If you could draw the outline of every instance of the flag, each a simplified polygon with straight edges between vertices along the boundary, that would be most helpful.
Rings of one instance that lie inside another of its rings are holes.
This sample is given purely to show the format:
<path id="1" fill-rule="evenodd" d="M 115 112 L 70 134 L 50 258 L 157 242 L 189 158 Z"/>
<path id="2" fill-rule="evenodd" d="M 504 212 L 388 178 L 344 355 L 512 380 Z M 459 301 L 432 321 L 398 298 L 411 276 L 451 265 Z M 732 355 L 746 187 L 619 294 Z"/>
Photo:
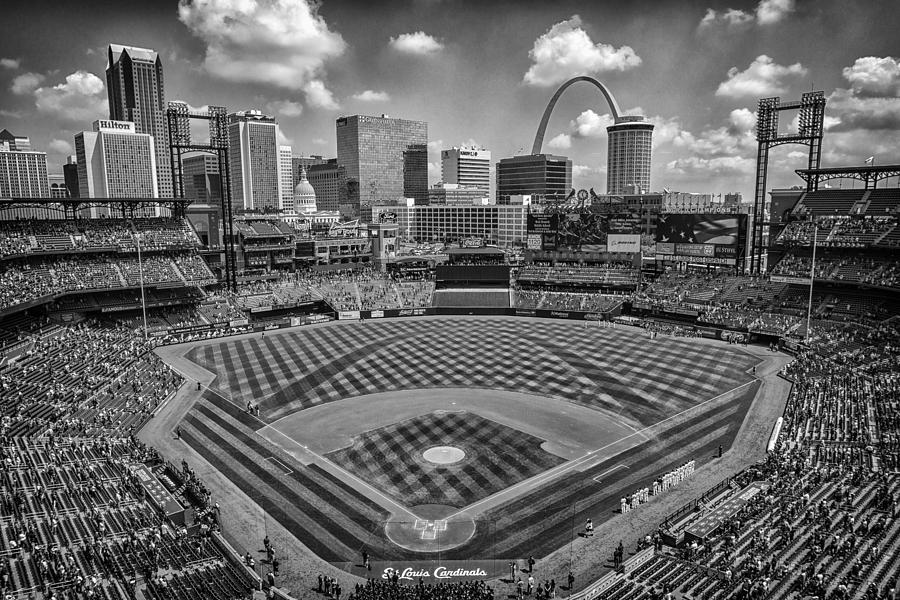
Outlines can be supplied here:
<path id="1" fill-rule="evenodd" d="M 874 162 L 875 157 L 874 156 L 870 156 L 865 160 L 865 164 L 873 164 Z"/>

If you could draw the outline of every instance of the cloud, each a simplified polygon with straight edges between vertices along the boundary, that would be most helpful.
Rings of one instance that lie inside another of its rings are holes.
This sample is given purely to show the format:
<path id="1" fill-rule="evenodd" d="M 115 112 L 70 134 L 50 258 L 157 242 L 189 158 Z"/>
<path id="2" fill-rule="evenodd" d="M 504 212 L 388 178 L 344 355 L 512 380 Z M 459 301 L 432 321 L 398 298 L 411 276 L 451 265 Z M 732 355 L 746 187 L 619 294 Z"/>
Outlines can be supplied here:
<path id="1" fill-rule="evenodd" d="M 783 66 L 776 63 L 768 55 L 760 55 L 742 72 L 736 67 L 732 67 L 727 74 L 728 78 L 718 86 L 715 95 L 733 98 L 770 96 L 779 94 L 785 91 L 783 80 L 787 78 L 806 75 L 807 71 L 799 62 L 788 66 Z"/>
<path id="2" fill-rule="evenodd" d="M 599 175 L 605 174 L 607 170 L 606 165 L 601 165 L 596 167 L 592 167 L 585 165 L 573 164 L 572 171 L 573 179 L 577 180 Z"/>
<path id="3" fill-rule="evenodd" d="M 108 113 L 108 104 L 104 81 L 92 73 L 79 70 L 67 76 L 65 82 L 51 87 L 41 87 L 34 90 L 35 104 L 39 112 L 56 116 L 63 120 L 79 122 L 89 122 L 98 118 L 104 118 Z"/>
<path id="4" fill-rule="evenodd" d="M 307 102 L 311 107 L 333 110 L 339 109 L 340 105 L 334 98 L 332 92 L 326 88 L 324 83 L 320 80 L 311 80 L 304 87 Z"/>
<path id="5" fill-rule="evenodd" d="M 196 36 L 204 42 L 206 49 L 203 66 L 210 75 L 232 82 L 260 84 L 304 92 L 309 105 L 331 109 L 336 106 L 330 91 L 324 87 L 325 62 L 344 53 L 347 44 L 339 33 L 330 30 L 324 19 L 318 15 L 318 3 L 310 0 L 179 0 L 178 18 Z"/>
<path id="6" fill-rule="evenodd" d="M 597 137 L 606 135 L 606 128 L 614 123 L 612 116 L 607 113 L 600 115 L 589 109 L 580 114 L 574 121 L 570 121 L 570 126 L 573 134 L 577 137 Z"/>
<path id="7" fill-rule="evenodd" d="M 277 131 L 277 144 L 280 146 L 293 146 L 293 140 L 285 134 L 282 128 L 278 126 Z"/>
<path id="8" fill-rule="evenodd" d="M 715 176 L 742 177 L 755 172 L 755 158 L 739 157 L 717 157 L 711 158 L 687 157 L 674 160 L 666 164 L 666 170 L 672 174 L 696 176 Z"/>
<path id="9" fill-rule="evenodd" d="M 900 61 L 891 57 L 869 57 L 857 58 L 853 65 L 843 69 L 842 74 L 850 84 L 850 88 L 837 88 L 827 98 L 826 109 L 829 113 L 825 118 L 825 126 L 829 133 L 858 132 L 895 132 L 900 131 Z"/>
<path id="10" fill-rule="evenodd" d="M 428 166 L 428 172 L 429 184 L 435 183 L 441 179 L 442 173 L 442 168 L 441 151 L 444 147 L 444 143 L 442 139 L 427 142 Z"/>
<path id="11" fill-rule="evenodd" d="M 17 59 L 2 57 L 4 58 L 0 58 L 0 67 L 7 69 L 15 70 L 19 68 L 21 63 L 21 59 Z"/>
<path id="12" fill-rule="evenodd" d="M 652 138 L 652 144 L 653 148 L 668 144 L 678 147 L 684 147 L 693 143 L 693 136 L 687 131 L 683 129 L 680 121 L 676 118 L 667 118 L 660 116 L 655 116 L 647 118 L 654 126 Z"/>
<path id="13" fill-rule="evenodd" d="M 15 77 L 10 88 L 13 93 L 17 95 L 22 95 L 29 94 L 39 87 L 41 83 L 45 80 L 45 76 L 38 73 L 27 72 Z"/>
<path id="14" fill-rule="evenodd" d="M 436 53 L 442 49 L 443 45 L 436 39 L 423 31 L 418 31 L 413 33 L 403 33 L 396 37 L 391 37 L 389 41 L 389 46 L 398 51 L 403 53 L 417 55 L 430 55 Z"/>
<path id="15" fill-rule="evenodd" d="M 717 25 L 722 25 L 728 28 L 735 28 L 752 24 L 763 26 L 772 25 L 781 21 L 789 14 L 795 10 L 795 0 L 761 0 L 753 12 L 729 8 L 720 12 L 709 7 L 699 24 L 699 28 L 704 29 Z"/>
<path id="16" fill-rule="evenodd" d="M 548 31 L 537 38 L 528 54 L 533 63 L 524 76 L 524 83 L 537 86 L 549 86 L 561 83 L 575 76 L 595 74 L 612 71 L 625 71 L 639 66 L 642 61 L 630 46 L 625 45 L 617 48 L 609 44 L 595 43 L 582 27 L 582 19 L 577 15 L 573 15 L 570 19 L 554 24 Z"/>
<path id="17" fill-rule="evenodd" d="M 53 139 L 49 142 L 48 147 L 51 152 L 68 156 L 74 154 L 74 152 L 71 143 L 65 140 L 59 139 Z"/>
<path id="18" fill-rule="evenodd" d="M 301 115 L 303 111 L 303 106 L 298 102 L 287 100 L 280 100 L 276 101 L 272 101 L 267 104 L 267 110 L 277 115 L 291 117 L 296 117 Z"/>
<path id="19" fill-rule="evenodd" d="M 856 59 L 852 66 L 843 68 L 842 74 L 851 85 L 851 89 L 855 95 L 866 97 L 884 97 L 889 96 L 900 97 L 900 60 L 890 57 L 879 57 L 869 56 Z"/>
<path id="20" fill-rule="evenodd" d="M 781 21 L 787 15 L 795 10 L 794 0 L 761 0 L 757 6 L 756 11 L 756 16 L 757 22 L 761 25 L 767 25 L 774 24 Z"/>
<path id="21" fill-rule="evenodd" d="M 551 139 L 547 144 L 549 148 L 560 150 L 563 149 L 567 149 L 571 148 L 571 136 L 565 133 L 561 133 Z"/>
<path id="22" fill-rule="evenodd" d="M 366 90 L 362 92 L 354 95 L 353 94 L 352 98 L 359 101 L 368 102 L 386 102 L 390 100 L 390 96 L 387 92 L 383 91 Z"/>
<path id="23" fill-rule="evenodd" d="M 328 141 L 323 138 L 314 138 L 312 141 L 313 144 L 320 145 L 327 145 Z"/>

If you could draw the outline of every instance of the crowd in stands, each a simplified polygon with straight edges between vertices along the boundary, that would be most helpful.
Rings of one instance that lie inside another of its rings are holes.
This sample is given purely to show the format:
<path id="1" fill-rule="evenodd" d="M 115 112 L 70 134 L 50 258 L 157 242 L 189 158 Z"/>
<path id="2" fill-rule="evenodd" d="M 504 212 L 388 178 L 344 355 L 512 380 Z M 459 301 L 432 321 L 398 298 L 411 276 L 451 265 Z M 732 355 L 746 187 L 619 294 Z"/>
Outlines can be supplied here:
<path id="1" fill-rule="evenodd" d="M 517 277 L 518 281 L 534 284 L 555 285 L 572 285 L 596 287 L 615 287 L 632 286 L 636 284 L 638 279 L 638 270 L 630 263 L 608 263 L 600 265 L 559 264 L 553 265 L 531 264 L 522 265 L 519 269 Z"/>
<path id="2" fill-rule="evenodd" d="M 494 600 L 494 590 L 481 581 L 450 582 L 435 584 L 426 584 L 420 581 L 413 585 L 401 584 L 397 577 L 388 580 L 370 579 L 364 584 L 357 584 L 354 590 L 348 595 L 348 600 Z"/>

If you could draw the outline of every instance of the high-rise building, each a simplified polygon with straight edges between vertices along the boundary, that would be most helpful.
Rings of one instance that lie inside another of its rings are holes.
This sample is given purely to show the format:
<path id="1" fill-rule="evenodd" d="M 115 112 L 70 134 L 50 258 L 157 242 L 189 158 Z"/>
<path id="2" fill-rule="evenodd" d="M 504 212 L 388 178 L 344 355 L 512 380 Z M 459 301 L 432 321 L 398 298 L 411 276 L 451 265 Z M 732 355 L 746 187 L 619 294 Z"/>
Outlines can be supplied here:
<path id="1" fill-rule="evenodd" d="M 182 159 L 182 170 L 184 182 L 184 190 L 185 198 L 195 199 L 198 203 L 212 203 L 218 205 L 221 201 L 221 180 L 218 156 L 210 153 L 200 153 Z"/>
<path id="2" fill-rule="evenodd" d="M 487 195 L 490 190 L 490 172 L 491 152 L 482 148 L 454 147 L 448 150 L 442 150 L 441 154 L 442 164 L 442 182 L 446 184 L 457 184 L 461 186 L 480 188 Z"/>
<path id="3" fill-rule="evenodd" d="M 129 121 L 135 124 L 135 132 L 139 134 L 150 134 L 154 140 L 158 197 L 173 198 L 173 186 L 169 154 L 164 83 L 162 63 L 157 52 L 150 49 L 111 44 L 108 49 L 108 64 L 106 72 L 110 119 L 114 121 Z"/>
<path id="4" fill-rule="evenodd" d="M 93 124 L 93 131 L 83 131 L 75 135 L 75 143 L 78 169 L 79 193 L 80 198 L 158 198 L 155 143 L 152 134 L 137 133 L 135 123 L 126 121 L 97 120 Z"/>
<path id="5" fill-rule="evenodd" d="M 292 158 L 292 150 L 291 146 L 285 145 L 281 145 L 278 150 L 279 154 L 279 160 L 278 169 L 280 184 L 280 196 L 279 209 L 285 212 L 294 213 L 294 188 L 292 168 L 293 163 Z"/>
<path id="6" fill-rule="evenodd" d="M 613 195 L 647 193 L 650 189 L 650 181 L 653 125 L 641 116 L 620 116 L 614 124 L 607 127 L 608 147 L 607 194 Z"/>
<path id="7" fill-rule="evenodd" d="M 50 197 L 47 169 L 46 153 L 33 151 L 28 137 L 15 135 L 5 129 L 0 132 L 0 197 L 7 198 L 16 197 L 25 198 Z"/>
<path id="8" fill-rule="evenodd" d="M 30 140 L 27 136 L 14 135 L 5 128 L 0 133 L 0 197 L 49 197 L 49 187 L 47 173 L 46 153 L 33 151 Z"/>
<path id="9" fill-rule="evenodd" d="M 68 198 L 75 198 L 79 197 L 80 192 L 78 176 L 77 155 L 71 155 L 67 157 L 67 162 L 63 166 L 63 172 L 67 189 Z"/>
<path id="10" fill-rule="evenodd" d="M 349 188 L 358 188 L 358 199 L 357 210 L 361 206 L 370 207 L 376 204 L 386 204 L 397 203 L 404 198 L 415 198 L 418 202 L 425 203 L 428 196 L 427 151 L 427 122 L 391 118 L 385 115 L 379 117 L 355 115 L 336 119 L 337 163 L 345 167 Z M 354 198 L 349 203 L 357 203 Z"/>
<path id="11" fill-rule="evenodd" d="M 330 159 L 323 163 L 311 165 L 308 169 L 308 179 L 315 192 L 318 209 L 326 211 L 339 211 L 342 196 L 346 196 L 347 179 L 345 167 L 337 163 L 337 159 Z"/>
<path id="12" fill-rule="evenodd" d="M 292 183 L 295 188 L 300 181 L 300 173 L 301 167 L 306 169 L 307 175 L 309 174 L 311 167 L 315 165 L 326 164 L 329 160 L 320 155 L 312 155 L 308 156 L 292 156 Z"/>
<path id="13" fill-rule="evenodd" d="M 258 110 L 245 110 L 228 115 L 229 156 L 233 209 L 265 212 L 277 210 L 281 206 L 282 186 L 278 137 L 279 130 L 275 118 L 264 114 Z"/>
<path id="14" fill-rule="evenodd" d="M 564 156 L 545 154 L 524 155 L 501 159 L 497 164 L 496 170 L 497 178 L 497 204 L 505 204 L 509 202 L 509 197 L 515 195 L 526 195 L 546 197 L 563 197 L 569 193 L 572 185 L 572 161 Z"/>
<path id="15" fill-rule="evenodd" d="M 54 198 L 68 198 L 68 193 L 65 180 L 65 175 L 62 173 L 48 174 L 49 197 Z"/>
<path id="16" fill-rule="evenodd" d="M 32 151 L 30 139 L 26 136 L 21 136 L 13 134 L 6 129 L 3 129 L 0 133 L 0 150 L 9 151 L 28 152 Z"/>

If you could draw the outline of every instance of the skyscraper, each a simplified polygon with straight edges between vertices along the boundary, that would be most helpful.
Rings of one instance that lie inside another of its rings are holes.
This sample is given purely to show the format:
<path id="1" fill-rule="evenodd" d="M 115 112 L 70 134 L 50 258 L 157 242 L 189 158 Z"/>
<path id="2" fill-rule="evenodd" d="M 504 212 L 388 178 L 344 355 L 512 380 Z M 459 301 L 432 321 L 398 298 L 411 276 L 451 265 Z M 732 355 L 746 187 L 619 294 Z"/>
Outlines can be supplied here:
<path id="1" fill-rule="evenodd" d="M 300 181 L 300 173 L 301 167 L 305 168 L 308 175 L 312 166 L 327 163 L 329 159 L 325 159 L 322 155 L 298 156 L 292 156 L 292 184 L 295 188 Z"/>
<path id="2" fill-rule="evenodd" d="M 491 152 L 484 149 L 454 147 L 447 150 L 442 150 L 441 154 L 442 164 L 442 183 L 447 184 L 457 184 L 468 187 L 476 187 L 483 191 L 485 195 L 489 194 L 490 188 L 490 170 Z"/>
<path id="3" fill-rule="evenodd" d="M 159 55 L 155 50 L 112 44 L 108 47 L 108 64 L 106 72 L 110 119 L 114 121 L 129 121 L 135 123 L 135 133 L 153 135 L 156 157 L 158 197 L 169 198 L 173 196 L 173 186 L 169 155 L 163 70 Z"/>
<path id="4" fill-rule="evenodd" d="M 80 191 L 78 179 L 77 155 L 71 155 L 67 157 L 67 162 L 63 166 L 63 172 L 64 174 L 68 197 L 73 198 L 79 197 Z"/>
<path id="5" fill-rule="evenodd" d="M 621 195 L 627 193 L 639 194 L 650 191 L 650 180 L 653 125 L 641 116 L 620 116 L 613 125 L 607 127 L 608 145 L 607 194 Z"/>
<path id="6" fill-rule="evenodd" d="M 336 119 L 337 163 L 346 168 L 346 176 L 351 187 L 356 188 L 358 183 L 358 206 L 370 207 L 376 204 L 395 204 L 403 198 L 415 198 L 418 202 L 425 203 L 428 197 L 427 150 L 427 122 L 391 118 L 385 115 L 379 117 L 355 115 Z"/>
<path id="7" fill-rule="evenodd" d="M 337 164 L 337 159 L 329 159 L 323 163 L 311 165 L 308 169 L 309 182 L 315 191 L 318 209 L 328 211 L 338 211 L 341 203 L 342 198 L 347 198 L 347 180 L 345 167 Z"/>
<path id="8" fill-rule="evenodd" d="M 572 162 L 568 157 L 547 154 L 525 155 L 501 159 L 497 164 L 497 204 L 507 203 L 511 195 L 535 195 L 545 197 L 551 196 L 556 197 L 565 196 L 570 191 L 572 184 Z"/>
<path id="9" fill-rule="evenodd" d="M 83 131 L 75 135 L 75 143 L 78 169 L 79 193 L 80 198 L 158 198 L 158 189 L 156 173 L 156 156 L 154 138 L 149 134 L 137 133 L 134 122 L 99 120 L 94 122 L 92 131 Z"/>
<path id="10" fill-rule="evenodd" d="M 208 153 L 201 153 L 182 159 L 182 170 L 184 181 L 184 192 L 186 198 L 196 199 L 199 203 L 214 203 L 218 205 L 221 201 L 221 179 L 218 156 Z"/>
<path id="11" fill-rule="evenodd" d="M 5 129 L 0 132 L 0 198 L 20 197 L 25 198 L 50 197 L 50 190 L 48 181 L 46 153 L 33 151 L 28 137 L 15 135 Z"/>
<path id="12" fill-rule="evenodd" d="M 281 160 L 278 142 L 278 126 L 274 117 L 264 114 L 258 110 L 247 110 L 229 114 L 228 119 L 229 154 L 233 209 L 241 210 L 271 211 L 280 208 L 282 200 Z"/>
<path id="13" fill-rule="evenodd" d="M 278 150 L 279 154 L 279 160 L 278 169 L 280 185 L 280 196 L 279 209 L 286 212 L 294 212 L 294 187 L 292 169 L 292 150 L 291 146 L 285 145 L 281 145 Z"/>

